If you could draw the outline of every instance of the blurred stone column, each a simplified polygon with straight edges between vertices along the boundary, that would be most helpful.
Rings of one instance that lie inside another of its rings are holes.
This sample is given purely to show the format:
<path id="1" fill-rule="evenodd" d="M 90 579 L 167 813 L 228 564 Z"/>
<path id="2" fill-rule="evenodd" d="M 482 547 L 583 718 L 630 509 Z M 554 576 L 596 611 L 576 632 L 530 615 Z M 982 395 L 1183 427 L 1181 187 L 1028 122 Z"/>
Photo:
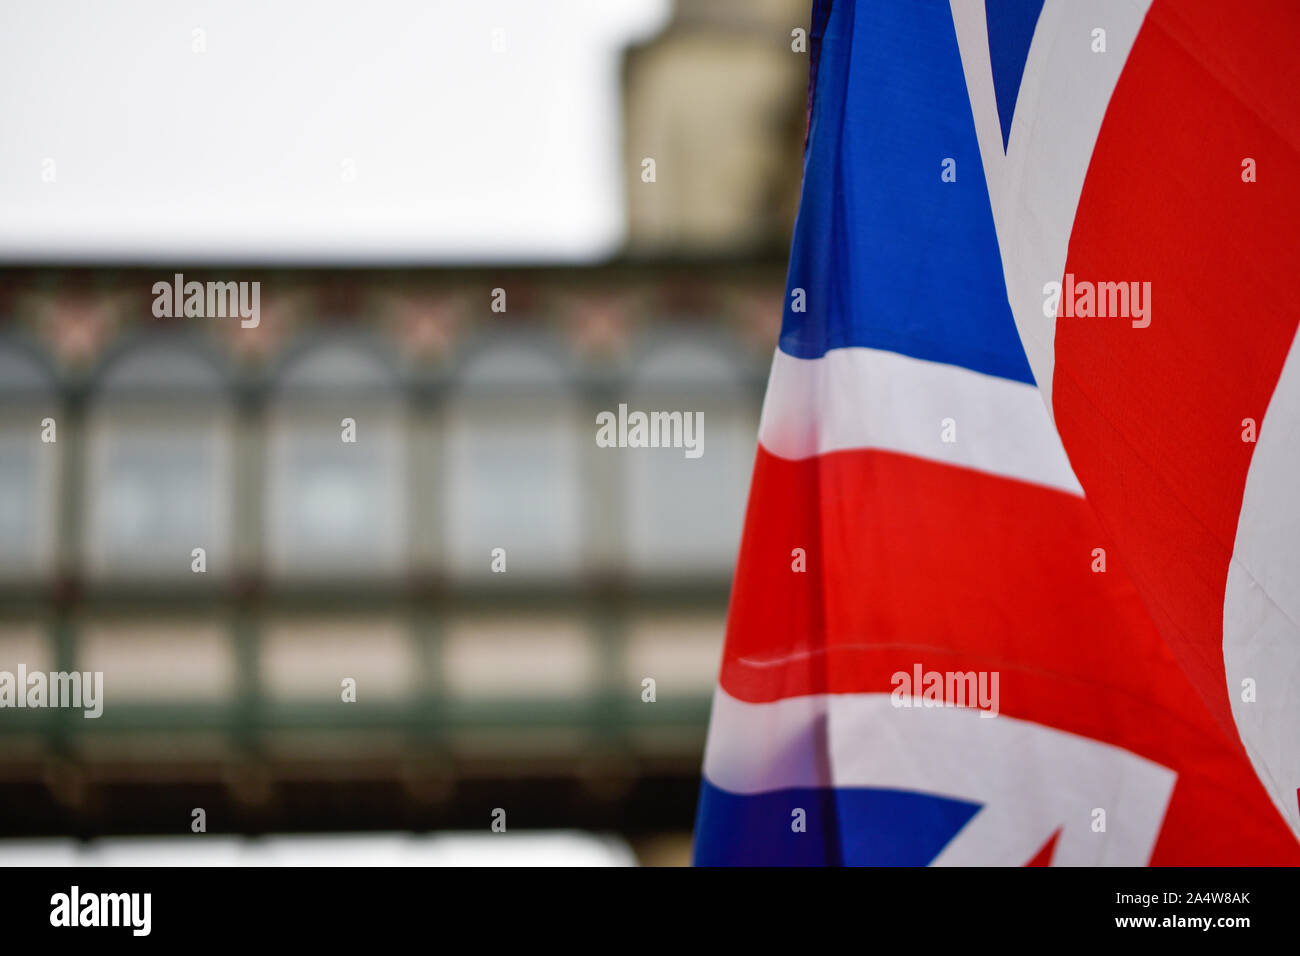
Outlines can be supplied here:
<path id="1" fill-rule="evenodd" d="M 629 252 L 634 256 L 694 256 L 785 255 L 799 198 L 808 70 L 806 42 L 796 52 L 792 30 L 808 28 L 810 0 L 680 0 L 668 29 L 646 45 L 629 51 L 625 66 L 626 130 L 625 150 L 629 208 Z M 654 159 L 654 183 L 643 180 L 643 161 Z"/>

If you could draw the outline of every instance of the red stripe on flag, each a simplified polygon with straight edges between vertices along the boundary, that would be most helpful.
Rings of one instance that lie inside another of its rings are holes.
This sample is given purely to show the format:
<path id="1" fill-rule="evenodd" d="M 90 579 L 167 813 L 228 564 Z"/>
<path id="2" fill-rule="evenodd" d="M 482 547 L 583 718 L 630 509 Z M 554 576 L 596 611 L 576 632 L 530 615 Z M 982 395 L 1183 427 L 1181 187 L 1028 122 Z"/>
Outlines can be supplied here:
<path id="1" fill-rule="evenodd" d="M 897 454 L 872 450 L 843 451 L 791 462 L 759 449 L 733 596 L 720 683 L 733 696 L 753 703 L 818 692 L 889 692 L 894 672 L 998 670 L 1001 712 L 1129 749 L 1180 773 L 1153 863 L 1300 861 L 1300 851 L 1243 755 L 1215 724 L 1178 668 L 1112 556 L 1104 573 L 1092 572 L 1092 548 L 1107 547 L 1085 501 L 1050 489 Z M 806 571 L 797 571 L 797 548 L 805 552 Z"/>
<path id="2" fill-rule="evenodd" d="M 1027 867 L 1045 867 L 1050 866 L 1061 831 L 1059 827 L 1040 850 L 1036 853 L 1034 857 L 1024 864 Z"/>
<path id="3" fill-rule="evenodd" d="M 1106 113 L 1081 196 L 1066 268 L 1080 282 L 1151 282 L 1151 325 L 1136 329 L 1124 318 L 1059 318 L 1056 326 L 1053 401 L 1058 428 L 1086 495 L 1123 557 L 1160 631 L 1219 723 L 1237 740 L 1225 684 L 1222 636 L 1225 585 L 1253 445 L 1241 441 L 1243 418 L 1261 422 L 1298 324 L 1293 282 L 1300 269 L 1296 224 L 1300 219 L 1300 63 L 1293 51 L 1300 14 L 1290 1 L 1229 5 L 1157 1 L 1146 19 Z M 1256 160 L 1258 182 L 1242 182 L 1243 158 Z"/>

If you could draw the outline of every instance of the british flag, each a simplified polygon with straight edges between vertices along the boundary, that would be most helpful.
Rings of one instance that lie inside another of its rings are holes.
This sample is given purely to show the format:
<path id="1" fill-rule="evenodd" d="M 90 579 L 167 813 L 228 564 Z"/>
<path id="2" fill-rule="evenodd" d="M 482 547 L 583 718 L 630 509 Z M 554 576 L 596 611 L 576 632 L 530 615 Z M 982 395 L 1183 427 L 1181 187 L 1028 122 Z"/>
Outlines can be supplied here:
<path id="1" fill-rule="evenodd" d="M 812 13 L 810 114 L 801 205 L 791 251 L 783 326 L 770 377 L 704 766 L 694 855 L 698 864 L 1099 865 L 1300 863 L 1300 372 L 1295 355 L 1300 206 L 1300 7 L 1282 0 L 860 0 L 818 0 Z"/>

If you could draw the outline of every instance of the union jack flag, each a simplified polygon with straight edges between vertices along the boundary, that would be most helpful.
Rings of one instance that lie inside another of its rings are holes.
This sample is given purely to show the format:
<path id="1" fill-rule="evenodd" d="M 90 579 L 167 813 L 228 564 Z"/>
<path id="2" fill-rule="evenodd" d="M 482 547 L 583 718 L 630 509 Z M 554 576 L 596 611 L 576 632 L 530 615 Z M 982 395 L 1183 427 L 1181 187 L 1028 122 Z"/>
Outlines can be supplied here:
<path id="1" fill-rule="evenodd" d="M 817 0 L 812 17 L 810 110 L 801 205 L 790 256 L 784 322 L 767 393 L 704 768 L 694 855 L 698 864 L 1122 865 L 1300 864 L 1300 493 L 1300 359 L 1295 358 L 1300 207 L 1300 6 L 1279 0 L 1218 3 L 1207 0 Z"/>

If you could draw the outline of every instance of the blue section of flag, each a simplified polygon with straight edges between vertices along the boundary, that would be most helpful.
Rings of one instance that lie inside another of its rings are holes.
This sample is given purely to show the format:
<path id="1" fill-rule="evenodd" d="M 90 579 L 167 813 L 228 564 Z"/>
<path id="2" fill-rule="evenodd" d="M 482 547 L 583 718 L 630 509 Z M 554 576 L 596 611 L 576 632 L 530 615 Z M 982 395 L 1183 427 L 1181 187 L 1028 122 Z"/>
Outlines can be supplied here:
<path id="1" fill-rule="evenodd" d="M 1013 115 L 1030 45 L 1043 5 L 1043 0 L 986 0 L 985 10 L 993 83 L 1004 148 L 1008 145 Z"/>
<path id="2" fill-rule="evenodd" d="M 981 807 L 975 803 L 919 792 L 871 788 L 798 788 L 742 796 L 721 789 L 705 780 L 701 786 L 694 853 L 696 865 L 921 866 L 929 864 Z M 796 808 L 804 810 L 804 830 L 798 833 L 793 827 Z"/>
<path id="3" fill-rule="evenodd" d="M 916 0 L 905 3 L 833 3 L 821 38 L 800 209 L 792 247 L 780 349 L 798 358 L 816 358 L 831 349 L 857 346 L 883 349 L 1029 383 L 1033 378 L 1008 306 L 992 215 L 951 12 L 947 0 Z M 956 182 L 941 181 L 944 159 L 955 160 Z"/>

